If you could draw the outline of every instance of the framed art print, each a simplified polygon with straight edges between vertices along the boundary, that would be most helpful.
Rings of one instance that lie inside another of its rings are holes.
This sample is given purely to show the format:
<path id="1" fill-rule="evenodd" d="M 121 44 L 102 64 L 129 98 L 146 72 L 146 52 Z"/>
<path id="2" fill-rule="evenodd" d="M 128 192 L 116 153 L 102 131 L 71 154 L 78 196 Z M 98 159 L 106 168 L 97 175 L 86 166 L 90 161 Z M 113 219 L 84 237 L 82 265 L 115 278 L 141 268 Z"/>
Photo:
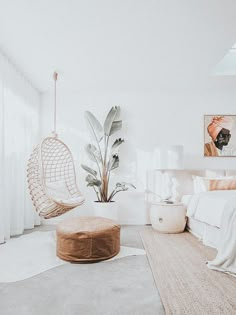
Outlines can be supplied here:
<path id="1" fill-rule="evenodd" d="M 236 157 L 236 115 L 204 115 L 204 157 Z"/>

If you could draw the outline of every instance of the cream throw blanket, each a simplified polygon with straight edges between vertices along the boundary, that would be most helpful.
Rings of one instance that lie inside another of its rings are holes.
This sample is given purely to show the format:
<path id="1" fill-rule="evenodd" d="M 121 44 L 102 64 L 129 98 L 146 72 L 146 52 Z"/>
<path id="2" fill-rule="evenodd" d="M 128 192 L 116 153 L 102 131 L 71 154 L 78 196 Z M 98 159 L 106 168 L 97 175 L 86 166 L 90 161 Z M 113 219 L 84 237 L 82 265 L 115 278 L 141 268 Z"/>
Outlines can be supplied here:
<path id="1" fill-rule="evenodd" d="M 208 268 L 229 273 L 234 276 L 236 276 L 236 198 L 232 198 L 225 206 L 225 210 L 224 210 L 221 223 L 220 238 L 217 248 L 218 252 L 216 258 L 212 261 L 208 262 Z"/>

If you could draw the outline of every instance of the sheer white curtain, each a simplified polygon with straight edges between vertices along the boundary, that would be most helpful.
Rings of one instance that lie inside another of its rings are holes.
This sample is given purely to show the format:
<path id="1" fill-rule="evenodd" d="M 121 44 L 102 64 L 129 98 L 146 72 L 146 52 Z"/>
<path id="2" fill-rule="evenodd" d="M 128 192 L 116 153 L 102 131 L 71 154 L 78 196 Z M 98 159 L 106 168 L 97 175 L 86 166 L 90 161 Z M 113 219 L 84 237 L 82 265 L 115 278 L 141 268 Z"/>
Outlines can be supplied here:
<path id="1" fill-rule="evenodd" d="M 27 188 L 27 180 L 26 175 L 27 161 L 32 150 L 39 140 L 39 124 L 40 94 L 17 70 L 8 60 L 7 58 L 0 53 L 0 146 L 0 239 L 0 243 L 7 239 L 12 235 L 18 235 L 28 228 L 33 228 L 35 224 L 39 224 L 40 221 L 34 210 Z"/>

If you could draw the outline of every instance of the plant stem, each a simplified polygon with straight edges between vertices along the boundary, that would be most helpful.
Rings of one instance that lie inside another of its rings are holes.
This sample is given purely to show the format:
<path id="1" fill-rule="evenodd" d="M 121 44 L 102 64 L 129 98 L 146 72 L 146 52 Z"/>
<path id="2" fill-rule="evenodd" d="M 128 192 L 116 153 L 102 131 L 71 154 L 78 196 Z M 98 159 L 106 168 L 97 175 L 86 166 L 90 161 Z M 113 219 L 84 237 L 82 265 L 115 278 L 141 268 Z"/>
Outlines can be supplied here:
<path id="1" fill-rule="evenodd" d="M 105 151 L 103 163 L 103 170 L 102 185 L 102 189 L 105 201 L 106 203 L 108 200 L 108 179 L 107 174 L 108 176 L 107 163 L 107 155 L 109 140 L 109 136 L 106 136 L 105 134 L 104 139 L 105 147 Z"/>
<path id="2" fill-rule="evenodd" d="M 120 189 L 122 190 L 117 190 L 113 191 L 112 196 L 109 200 L 110 202 L 116 194 L 123 191 L 127 191 L 128 189 L 123 190 L 125 189 Z"/>
<path id="3" fill-rule="evenodd" d="M 97 196 L 99 203 L 101 201 L 99 197 L 99 194 L 96 190 L 94 186 L 93 187 L 93 188 Z"/>
<path id="4" fill-rule="evenodd" d="M 101 188 L 100 189 L 101 201 L 106 201 L 106 199 L 103 192 Z"/>
<path id="5" fill-rule="evenodd" d="M 100 177 L 100 178 L 102 182 L 102 177 L 100 168 L 99 164 L 95 155 L 93 154 L 95 160 L 97 165 Z"/>
<path id="6" fill-rule="evenodd" d="M 116 190 L 115 188 L 110 195 L 108 199 L 108 201 L 111 201 L 113 197 L 113 195 Z"/>

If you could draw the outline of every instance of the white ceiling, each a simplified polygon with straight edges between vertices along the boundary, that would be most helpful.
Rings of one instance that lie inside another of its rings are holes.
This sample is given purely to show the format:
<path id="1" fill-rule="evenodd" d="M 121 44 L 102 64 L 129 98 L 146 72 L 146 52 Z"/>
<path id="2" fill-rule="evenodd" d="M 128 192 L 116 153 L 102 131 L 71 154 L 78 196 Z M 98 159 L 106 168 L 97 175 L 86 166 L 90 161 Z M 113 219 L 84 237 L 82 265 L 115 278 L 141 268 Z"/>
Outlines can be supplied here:
<path id="1" fill-rule="evenodd" d="M 54 69 L 58 70 L 62 84 L 65 89 L 75 90 L 150 89 L 164 88 L 170 86 L 184 87 L 195 84 L 201 84 L 214 72 L 214 67 L 223 57 L 236 41 L 236 0 L 118 0 L 21 0 L 0 0 L 0 48 L 24 73 L 41 92 L 45 92 L 51 89 L 51 76 Z"/>

